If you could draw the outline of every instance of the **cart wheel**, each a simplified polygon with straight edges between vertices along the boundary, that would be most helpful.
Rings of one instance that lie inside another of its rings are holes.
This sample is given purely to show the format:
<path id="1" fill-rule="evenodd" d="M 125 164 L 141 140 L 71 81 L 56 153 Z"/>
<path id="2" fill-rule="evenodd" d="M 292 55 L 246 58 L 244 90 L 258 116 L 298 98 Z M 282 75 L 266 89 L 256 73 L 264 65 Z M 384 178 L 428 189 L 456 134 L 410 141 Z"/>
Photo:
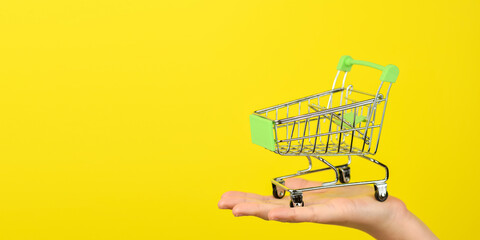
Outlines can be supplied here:
<path id="1" fill-rule="evenodd" d="M 375 192 L 375 196 L 376 200 L 380 201 L 381 202 L 385 202 L 383 201 L 387 200 L 388 196 L 388 191 L 385 190 L 384 193 L 380 193 L 380 192 L 376 185 L 374 185 Z"/>
<path id="2" fill-rule="evenodd" d="M 290 201 L 290 206 L 291 208 L 298 207 L 304 207 L 304 202 L 303 201 L 300 203 L 295 203 L 292 201 Z"/>
<path id="3" fill-rule="evenodd" d="M 273 192 L 273 196 L 278 199 L 282 199 L 285 195 L 285 190 L 277 187 L 276 185 L 272 183 Z"/>
<path id="4" fill-rule="evenodd" d="M 342 183 L 349 183 L 350 179 L 350 167 L 346 166 L 347 167 L 342 167 L 338 168 L 339 176 L 339 181 Z"/>
<path id="5" fill-rule="evenodd" d="M 296 193 L 298 194 L 293 193 L 295 194 L 291 194 L 291 198 L 290 205 L 291 208 L 298 207 L 303 207 L 304 205 L 303 196 L 300 192 L 300 194 Z"/>

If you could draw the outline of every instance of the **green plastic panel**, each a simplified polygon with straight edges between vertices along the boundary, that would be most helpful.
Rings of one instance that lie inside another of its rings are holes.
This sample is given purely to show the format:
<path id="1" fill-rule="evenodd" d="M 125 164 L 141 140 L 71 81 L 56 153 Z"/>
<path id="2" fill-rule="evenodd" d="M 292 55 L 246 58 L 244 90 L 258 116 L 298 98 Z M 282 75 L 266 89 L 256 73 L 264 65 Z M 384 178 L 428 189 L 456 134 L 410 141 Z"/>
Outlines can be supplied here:
<path id="1" fill-rule="evenodd" d="M 390 65 L 385 66 L 385 67 L 380 78 L 380 80 L 386 82 L 395 83 L 399 74 L 399 70 L 397 66 L 389 64 Z"/>
<path id="2" fill-rule="evenodd" d="M 343 120 L 348 123 L 353 124 L 354 120 L 354 114 L 353 112 L 349 112 L 349 113 L 344 114 Z M 366 116 L 361 115 L 357 115 L 356 117 L 355 115 L 355 125 L 357 125 L 362 122 L 366 122 Z M 335 120 L 333 121 L 336 125 L 344 127 L 342 128 L 345 129 L 350 129 L 350 127 L 348 125 L 344 124 L 342 126 L 341 121 L 342 120 Z"/>
<path id="3" fill-rule="evenodd" d="M 251 137 L 253 143 L 275 152 L 275 145 L 276 145 L 274 137 L 274 123 L 272 120 L 252 114 L 250 117 Z"/>

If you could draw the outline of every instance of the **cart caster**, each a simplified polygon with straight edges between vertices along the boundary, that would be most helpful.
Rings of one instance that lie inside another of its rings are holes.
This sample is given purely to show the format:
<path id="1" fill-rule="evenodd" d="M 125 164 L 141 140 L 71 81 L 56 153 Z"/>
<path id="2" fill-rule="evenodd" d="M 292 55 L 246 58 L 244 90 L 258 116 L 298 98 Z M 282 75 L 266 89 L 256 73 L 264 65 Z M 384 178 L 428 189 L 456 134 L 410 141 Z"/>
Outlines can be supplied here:
<path id="1" fill-rule="evenodd" d="M 375 196 L 376 200 L 381 201 L 379 202 L 383 202 L 388 199 L 387 185 L 385 184 L 375 184 L 374 186 L 375 192 Z"/>
<path id="2" fill-rule="evenodd" d="M 290 206 L 291 208 L 298 207 L 303 207 L 304 205 L 303 196 L 300 192 L 300 194 L 296 193 L 293 193 L 291 196 Z"/>
<path id="3" fill-rule="evenodd" d="M 339 176 L 339 181 L 342 183 L 349 183 L 350 179 L 350 167 L 346 166 L 338 168 Z"/>
<path id="4" fill-rule="evenodd" d="M 277 199 L 282 199 L 285 195 L 285 190 L 281 188 L 276 186 L 276 185 L 272 183 L 273 192 L 273 196 Z M 284 184 L 284 182 L 280 182 L 279 180 L 279 183 Z"/>
<path id="5" fill-rule="evenodd" d="M 303 201 L 300 203 L 293 203 L 293 201 L 290 201 L 290 206 L 291 208 L 298 207 L 304 207 L 304 202 Z"/>

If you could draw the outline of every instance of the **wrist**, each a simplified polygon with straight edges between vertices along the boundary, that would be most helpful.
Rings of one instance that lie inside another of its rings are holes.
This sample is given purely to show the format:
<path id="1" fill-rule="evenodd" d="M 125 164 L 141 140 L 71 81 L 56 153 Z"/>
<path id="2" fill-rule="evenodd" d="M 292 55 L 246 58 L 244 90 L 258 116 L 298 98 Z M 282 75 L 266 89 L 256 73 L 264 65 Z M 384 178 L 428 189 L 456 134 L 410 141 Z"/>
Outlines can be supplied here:
<path id="1" fill-rule="evenodd" d="M 393 203 L 402 206 L 397 206 L 393 208 L 390 208 L 390 212 L 384 221 L 375 223 L 373 227 L 366 229 L 365 233 L 366 232 L 375 238 L 379 240 L 403 240 L 422 239 L 426 240 L 433 239 L 438 239 L 424 223 L 411 212 L 407 209 L 404 203 L 400 201 L 400 203 Z"/>

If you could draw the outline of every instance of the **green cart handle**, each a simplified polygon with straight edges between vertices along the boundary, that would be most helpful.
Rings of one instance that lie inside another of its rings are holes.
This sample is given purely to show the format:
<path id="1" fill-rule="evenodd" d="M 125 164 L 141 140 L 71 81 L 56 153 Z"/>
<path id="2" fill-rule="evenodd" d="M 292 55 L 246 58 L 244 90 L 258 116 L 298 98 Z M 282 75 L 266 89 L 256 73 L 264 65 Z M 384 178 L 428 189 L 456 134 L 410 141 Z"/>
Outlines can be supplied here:
<path id="1" fill-rule="evenodd" d="M 349 56 L 342 56 L 337 66 L 338 71 L 344 71 L 346 72 L 350 71 L 353 65 L 361 65 L 371 67 L 382 71 L 382 76 L 381 74 L 380 80 L 384 82 L 388 82 L 392 83 L 396 82 L 397 78 L 399 74 L 399 70 L 397 66 L 389 64 L 389 65 L 384 66 L 366 61 L 356 60 Z"/>

